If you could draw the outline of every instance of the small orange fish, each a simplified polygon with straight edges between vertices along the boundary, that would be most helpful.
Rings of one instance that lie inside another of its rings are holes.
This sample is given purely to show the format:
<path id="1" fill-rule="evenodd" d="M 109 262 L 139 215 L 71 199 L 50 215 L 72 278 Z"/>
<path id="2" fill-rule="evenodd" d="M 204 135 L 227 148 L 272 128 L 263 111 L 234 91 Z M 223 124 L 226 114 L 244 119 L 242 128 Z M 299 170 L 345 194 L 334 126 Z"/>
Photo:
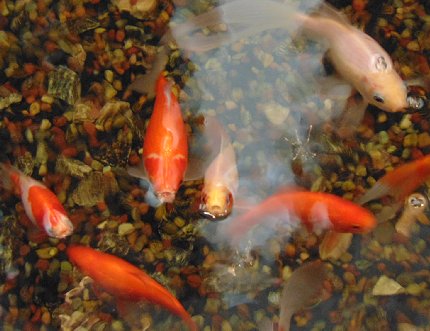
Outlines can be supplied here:
<path id="1" fill-rule="evenodd" d="M 186 130 L 178 100 L 172 90 L 172 83 L 168 81 L 163 75 L 160 75 L 156 87 L 156 98 L 153 112 L 145 135 L 143 149 L 143 157 L 144 167 L 157 197 L 161 203 L 165 202 L 170 203 L 174 201 L 176 193 L 184 177 L 188 162 L 188 147 Z"/>
<path id="2" fill-rule="evenodd" d="M 362 197 L 357 200 L 358 204 L 363 204 L 386 195 L 392 196 L 398 200 L 402 200 L 412 193 L 430 177 L 430 154 L 417 160 L 406 163 L 397 167 L 386 174 L 376 182 L 370 190 L 365 193 Z"/>
<path id="3" fill-rule="evenodd" d="M 84 274 L 92 278 L 100 287 L 113 296 L 120 300 L 135 302 L 145 300 L 163 307 L 179 317 L 184 321 L 190 330 L 197 331 L 198 327 L 189 314 L 180 303 L 168 290 L 153 279 L 140 269 L 122 259 L 115 256 L 98 251 L 89 247 L 74 245 L 67 248 L 67 254 L 71 262 L 77 266 Z"/>
<path id="4" fill-rule="evenodd" d="M 41 229 L 47 233 L 49 237 L 63 238 L 72 234 L 73 230 L 73 226 L 67 215 L 66 211 L 58 199 L 56 195 L 40 182 L 30 177 L 25 175 L 17 169 L 9 165 L 4 164 L 0 164 L 0 168 L 2 172 L 2 176 L 1 183 L 4 188 L 9 189 L 17 189 L 22 201 L 26 213 L 30 220 Z"/>
<path id="5" fill-rule="evenodd" d="M 226 233 L 232 237 L 239 238 L 250 230 L 256 225 L 263 224 L 268 217 L 279 215 L 280 218 L 287 216 L 288 222 L 297 222 L 298 219 L 306 226 L 309 231 L 328 230 L 332 230 L 338 232 L 363 233 L 367 232 L 374 228 L 376 224 L 376 220 L 373 214 L 361 206 L 332 194 L 319 192 L 297 191 L 289 191 L 275 194 L 269 197 L 253 208 L 246 213 L 233 220 L 228 226 Z"/>
<path id="6" fill-rule="evenodd" d="M 238 188 L 238 172 L 236 162 L 235 152 L 233 147 L 227 134 L 224 130 L 221 125 L 215 118 L 206 117 L 206 134 L 211 144 L 216 146 L 217 154 L 206 169 L 204 177 L 204 183 L 202 193 L 202 202 L 200 206 L 200 210 L 203 215 L 213 220 L 218 220 L 223 219 L 231 214 L 234 198 Z"/>

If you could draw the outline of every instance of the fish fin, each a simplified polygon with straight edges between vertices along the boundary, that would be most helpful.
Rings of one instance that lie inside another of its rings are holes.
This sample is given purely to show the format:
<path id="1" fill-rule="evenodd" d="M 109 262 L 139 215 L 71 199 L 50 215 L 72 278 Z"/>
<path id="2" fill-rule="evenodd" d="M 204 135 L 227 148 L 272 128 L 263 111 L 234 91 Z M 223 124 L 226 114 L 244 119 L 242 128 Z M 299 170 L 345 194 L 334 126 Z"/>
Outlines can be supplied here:
<path id="1" fill-rule="evenodd" d="M 151 69 L 147 70 L 149 71 L 143 75 L 138 76 L 128 87 L 130 89 L 139 93 L 146 94 L 150 98 L 154 98 L 156 93 L 156 84 L 161 72 L 163 71 L 167 63 L 168 59 L 168 47 L 164 45 L 159 48 L 156 57 L 152 65 Z"/>
<path id="2" fill-rule="evenodd" d="M 394 218 L 397 214 L 397 213 L 403 205 L 402 203 L 393 203 L 395 204 L 383 206 L 380 212 L 376 214 L 375 214 L 378 224 L 388 221 Z"/>
<path id="3" fill-rule="evenodd" d="M 352 137 L 357 130 L 362 121 L 364 117 L 365 111 L 368 105 L 368 103 L 363 99 L 357 101 L 355 97 L 350 97 L 347 103 L 343 113 L 340 119 L 337 124 L 338 128 L 337 132 L 340 137 L 345 138 Z"/>
<path id="4" fill-rule="evenodd" d="M 352 233 L 340 233 L 332 231 L 327 231 L 325 234 L 323 239 L 319 247 L 319 255 L 322 260 L 326 260 L 330 258 L 335 260 L 339 259 L 341 255 L 347 251 L 350 246 L 352 241 L 353 235 Z"/>
<path id="5" fill-rule="evenodd" d="M 329 76 L 325 76 L 316 78 L 316 80 L 319 84 L 319 92 L 323 95 L 331 99 L 347 100 L 352 93 L 352 86 L 345 81 L 341 78 L 335 75 L 331 75 Z"/>
<path id="6" fill-rule="evenodd" d="M 291 317 L 298 311 L 304 308 L 309 304 L 312 299 L 316 298 L 323 287 L 323 284 L 327 276 L 324 264 L 320 260 L 304 264 L 294 271 L 284 286 L 280 298 L 280 306 L 279 329 L 289 330 L 290 328 Z"/>
<path id="7" fill-rule="evenodd" d="M 392 189 L 393 189 L 391 186 L 384 183 L 379 180 L 373 185 L 371 189 L 367 191 L 364 195 L 357 199 L 356 202 L 361 205 L 362 205 L 372 200 L 374 200 L 384 196 L 392 193 Z"/>
<path id="8" fill-rule="evenodd" d="M 328 212 L 327 205 L 322 202 L 315 202 L 311 207 L 310 215 L 309 220 L 309 225 L 306 224 L 308 230 L 310 229 L 317 234 L 320 234 L 321 232 L 332 228 L 332 224 Z"/>
<path id="9" fill-rule="evenodd" d="M 303 192 L 307 191 L 306 189 L 300 186 L 292 185 L 287 185 L 285 186 L 281 186 L 276 190 L 275 194 L 279 194 L 297 192 Z"/>
<path id="10" fill-rule="evenodd" d="M 17 194 L 19 195 L 21 193 L 20 190 L 19 180 L 22 174 L 21 171 L 12 166 L 12 165 L 4 163 L 0 163 L 0 171 L 2 175 L 1 177 L 0 175 L 0 186 L 4 189 L 9 191 L 12 190 Z"/>
<path id="11" fill-rule="evenodd" d="M 297 20 L 295 14 L 298 10 L 295 4 L 280 3 L 268 0 L 237 0 L 222 5 L 211 10 L 203 14 L 190 18 L 184 23 L 175 25 L 171 25 L 172 34 L 179 46 L 186 50 L 201 52 L 220 47 L 224 45 L 232 43 L 240 39 L 252 36 L 269 29 L 284 28 L 291 34 L 300 28 L 301 22 Z M 227 32 L 205 36 L 198 31 L 222 23 L 227 25 Z M 315 7 L 320 1 L 306 1 L 307 9 Z"/>
<path id="12" fill-rule="evenodd" d="M 204 177 L 205 169 L 207 168 L 208 160 L 205 158 L 200 157 L 196 155 L 195 156 L 194 155 L 188 157 L 188 163 L 184 176 L 184 181 L 190 181 L 202 179 Z"/>
<path id="13" fill-rule="evenodd" d="M 127 172 L 130 176 L 142 179 L 147 180 L 149 181 L 147 173 L 142 163 L 141 163 L 137 166 L 127 167 Z"/>
<path id="14" fill-rule="evenodd" d="M 312 15 L 314 17 L 322 17 L 331 19 L 344 25 L 347 27 L 351 27 L 351 23 L 347 16 L 329 4 L 324 2 L 320 2 L 322 3 L 320 4 Z"/>

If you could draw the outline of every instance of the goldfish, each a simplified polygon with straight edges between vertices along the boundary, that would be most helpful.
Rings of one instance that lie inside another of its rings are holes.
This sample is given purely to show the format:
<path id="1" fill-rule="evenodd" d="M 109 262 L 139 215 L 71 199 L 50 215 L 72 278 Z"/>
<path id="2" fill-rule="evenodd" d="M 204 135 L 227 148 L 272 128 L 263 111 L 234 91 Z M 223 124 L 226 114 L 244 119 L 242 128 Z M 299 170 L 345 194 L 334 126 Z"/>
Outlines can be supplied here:
<path id="1" fill-rule="evenodd" d="M 363 98 L 362 106 L 355 110 L 363 112 L 368 103 L 388 112 L 402 112 L 408 107 L 406 86 L 397 72 L 389 55 L 374 39 L 349 23 L 347 18 L 334 8 L 327 4 L 320 4 L 319 8 L 312 14 L 307 14 L 297 8 L 297 2 L 287 1 L 282 3 L 269 0 L 235 0 L 215 8 L 198 16 L 194 17 L 183 23 L 171 26 L 172 33 L 178 44 L 182 49 L 199 52 L 205 51 L 225 45 L 246 37 L 253 36 L 265 30 L 281 28 L 287 30 L 291 35 L 300 29 L 311 39 L 325 42 L 328 49 L 327 55 L 339 75 L 359 92 Z M 194 33 L 204 28 L 211 27 L 223 22 L 227 27 L 226 33 L 218 33 L 210 36 Z M 309 10 L 316 6 L 321 1 L 307 1 L 302 4 Z M 327 80 L 327 84 L 339 85 L 333 81 Z"/>
<path id="2" fill-rule="evenodd" d="M 71 262 L 77 266 L 83 274 L 92 278 L 94 282 L 104 290 L 119 300 L 134 302 L 145 300 L 158 305 L 168 310 L 182 319 L 186 324 L 190 330 L 195 331 L 199 329 L 189 314 L 178 300 L 164 287 L 140 269 L 120 258 L 110 254 L 104 253 L 88 247 L 76 245 L 69 246 L 66 252 Z"/>
<path id="3" fill-rule="evenodd" d="M 372 200 L 377 199 L 385 195 L 389 195 L 399 200 L 403 200 L 414 191 L 430 177 L 430 154 L 416 160 L 403 164 L 388 172 L 373 185 L 371 189 L 367 191 L 364 195 L 356 201 L 360 204 L 364 204 Z"/>
<path id="4" fill-rule="evenodd" d="M 204 183 L 202 193 L 202 202 L 200 206 L 200 210 L 204 216 L 213 219 L 222 219 L 228 216 L 231 212 L 235 194 L 238 188 L 238 173 L 234 149 L 227 134 L 218 121 L 210 117 L 206 117 L 206 133 L 211 144 L 216 146 L 217 154 L 209 165 L 205 172 L 204 179 Z"/>
<path id="5" fill-rule="evenodd" d="M 6 189 L 16 189 L 21 198 L 26 214 L 33 223 L 45 232 L 48 236 L 58 238 L 65 238 L 73 233 L 73 225 L 67 215 L 67 213 L 55 194 L 40 182 L 30 177 L 25 175 L 17 169 L 9 165 L 1 163 L 0 166 L 2 173 L 1 185 Z"/>
<path id="6" fill-rule="evenodd" d="M 180 185 L 183 180 L 188 163 L 188 147 L 186 130 L 178 100 L 172 90 L 172 84 L 161 74 L 158 79 L 156 86 L 156 96 L 154 109 L 149 122 L 144 139 L 143 150 L 143 164 L 146 174 L 142 175 L 135 169 L 129 169 L 129 173 L 138 177 L 144 177 L 147 175 L 157 198 L 162 203 L 173 203 L 176 193 Z"/>
<path id="7" fill-rule="evenodd" d="M 272 216 L 287 217 L 287 222 L 295 223 L 297 219 L 304 224 L 309 231 L 332 230 L 336 232 L 364 233 L 368 232 L 374 228 L 376 224 L 376 220 L 374 215 L 366 209 L 352 202 L 329 193 L 292 190 L 284 192 L 276 193 L 261 202 L 247 212 L 232 220 L 225 229 L 227 234 L 232 238 L 237 239 L 257 225 L 264 224 L 265 220 Z"/>

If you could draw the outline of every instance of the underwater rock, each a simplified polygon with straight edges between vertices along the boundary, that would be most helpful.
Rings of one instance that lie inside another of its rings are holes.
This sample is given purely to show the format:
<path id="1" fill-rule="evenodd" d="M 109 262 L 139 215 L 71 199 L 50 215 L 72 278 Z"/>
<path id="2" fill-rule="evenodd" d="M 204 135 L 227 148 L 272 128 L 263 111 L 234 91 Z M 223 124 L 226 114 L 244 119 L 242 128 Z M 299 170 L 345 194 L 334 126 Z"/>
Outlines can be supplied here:
<path id="1" fill-rule="evenodd" d="M 77 73 L 63 66 L 59 66 L 56 70 L 50 72 L 48 78 L 48 94 L 54 97 L 62 100 L 66 102 L 70 105 L 75 104 L 80 97 L 81 91 L 81 86 L 79 77 Z"/>
<path id="2" fill-rule="evenodd" d="M 70 175 L 79 178 L 83 178 L 87 175 L 92 171 L 92 168 L 81 161 L 75 159 L 67 158 L 62 155 L 59 155 L 56 162 L 55 171 L 58 173 L 66 175 Z"/>

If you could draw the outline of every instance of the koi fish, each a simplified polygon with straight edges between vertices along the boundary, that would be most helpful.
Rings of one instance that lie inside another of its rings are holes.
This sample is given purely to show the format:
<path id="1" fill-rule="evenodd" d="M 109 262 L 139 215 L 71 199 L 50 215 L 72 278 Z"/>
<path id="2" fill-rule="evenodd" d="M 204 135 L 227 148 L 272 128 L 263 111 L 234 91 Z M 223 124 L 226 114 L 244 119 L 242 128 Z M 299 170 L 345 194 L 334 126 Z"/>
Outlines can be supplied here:
<path id="1" fill-rule="evenodd" d="M 96 284 L 113 296 L 120 300 L 135 302 L 145 300 L 158 305 L 168 310 L 182 319 L 191 331 L 197 331 L 198 327 L 189 314 L 175 297 L 164 287 L 149 276 L 142 270 L 120 258 L 109 254 L 98 251 L 89 247 L 74 245 L 68 248 L 66 252 L 71 262 L 80 269 L 82 273 L 92 278 Z"/>
<path id="2" fill-rule="evenodd" d="M 162 203 L 173 203 L 176 193 L 184 177 L 188 162 L 188 148 L 186 131 L 178 99 L 172 91 L 172 83 L 168 81 L 163 75 L 160 75 L 157 82 L 155 103 L 153 112 L 148 125 L 144 139 L 143 150 L 143 160 L 144 168 L 158 200 Z M 137 169 L 136 171 L 131 168 L 129 174 L 139 177 L 143 177 Z"/>
<path id="3" fill-rule="evenodd" d="M 374 228 L 376 224 L 376 220 L 373 214 L 366 209 L 352 202 L 332 194 L 320 192 L 296 191 L 288 191 L 275 194 L 267 198 L 244 214 L 233 220 L 226 228 L 227 235 L 236 239 L 239 238 L 257 225 L 262 224 L 273 216 L 283 217 L 287 217 L 287 222 L 292 223 L 300 221 L 304 224 L 309 231 L 332 230 L 336 232 L 365 233 Z"/>
<path id="4" fill-rule="evenodd" d="M 181 48 L 192 51 L 206 51 L 256 34 L 266 30 L 281 28 L 285 29 L 291 34 L 300 29 L 312 39 L 326 41 L 328 48 L 328 56 L 339 75 L 356 89 L 362 95 L 364 107 L 359 107 L 363 113 L 367 102 L 388 112 L 399 112 L 408 107 L 406 87 L 399 75 L 395 70 L 391 59 L 385 50 L 371 37 L 350 24 L 345 16 L 328 4 L 320 4 L 320 8 L 310 15 L 298 10 L 297 4 L 290 1 L 281 3 L 269 0 L 236 0 L 217 7 L 205 13 L 190 19 L 186 22 L 172 26 L 172 34 Z M 227 24 L 227 32 L 207 35 L 195 33 L 202 29 L 216 25 L 222 23 Z M 320 1 L 307 1 L 303 4 L 308 10 L 316 6 Z"/>
<path id="5" fill-rule="evenodd" d="M 402 200 L 412 193 L 430 177 L 430 154 L 421 158 L 401 165 L 387 173 L 374 184 L 371 189 L 367 191 L 364 195 L 357 200 L 358 204 L 363 204 L 386 195 L 389 195 L 398 200 Z"/>
<path id="6" fill-rule="evenodd" d="M 235 194 L 238 188 L 238 173 L 234 149 L 227 134 L 218 121 L 210 117 L 206 117 L 206 134 L 210 142 L 214 145 L 219 145 L 218 153 L 205 171 L 203 188 L 202 193 L 202 202 L 200 205 L 200 210 L 203 215 L 211 219 L 222 219 L 226 217 L 231 213 Z M 216 142 L 218 136 L 219 143 Z"/>
<path id="7" fill-rule="evenodd" d="M 318 294 L 323 288 L 323 284 L 326 278 L 326 274 L 324 264 L 319 261 L 314 261 L 303 265 L 294 271 L 284 286 L 280 300 L 280 309 L 279 326 L 278 331 L 286 331 L 290 330 L 291 317 L 298 311 L 302 309 L 313 299 L 318 296 Z"/>
<path id="8" fill-rule="evenodd" d="M 34 224 L 47 233 L 48 237 L 63 238 L 72 234 L 73 230 L 73 226 L 64 208 L 56 195 L 40 182 L 30 177 L 25 175 L 17 169 L 9 165 L 4 164 L 0 164 L 0 168 L 2 172 L 1 186 L 7 189 L 16 189 L 21 198 L 26 214 L 32 222 Z"/>

